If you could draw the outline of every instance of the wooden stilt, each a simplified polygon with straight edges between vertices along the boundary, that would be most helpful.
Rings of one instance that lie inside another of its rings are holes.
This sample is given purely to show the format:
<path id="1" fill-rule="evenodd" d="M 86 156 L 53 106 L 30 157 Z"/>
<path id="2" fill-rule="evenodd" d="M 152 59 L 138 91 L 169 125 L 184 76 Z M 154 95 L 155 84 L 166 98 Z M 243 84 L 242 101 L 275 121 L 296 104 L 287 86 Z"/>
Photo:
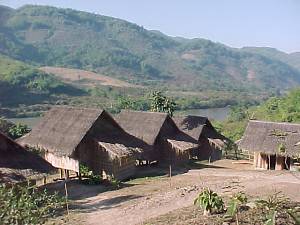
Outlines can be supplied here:
<path id="1" fill-rule="evenodd" d="M 67 215 L 69 215 L 69 211 L 68 198 L 67 182 L 67 176 L 65 176 L 65 180 L 64 183 L 65 181 L 64 188 L 65 186 L 65 191 L 66 203 Z"/>
<path id="2" fill-rule="evenodd" d="M 170 183 L 170 188 L 172 185 L 171 186 L 172 173 L 172 168 L 170 163 L 169 167 L 169 171 Z"/>

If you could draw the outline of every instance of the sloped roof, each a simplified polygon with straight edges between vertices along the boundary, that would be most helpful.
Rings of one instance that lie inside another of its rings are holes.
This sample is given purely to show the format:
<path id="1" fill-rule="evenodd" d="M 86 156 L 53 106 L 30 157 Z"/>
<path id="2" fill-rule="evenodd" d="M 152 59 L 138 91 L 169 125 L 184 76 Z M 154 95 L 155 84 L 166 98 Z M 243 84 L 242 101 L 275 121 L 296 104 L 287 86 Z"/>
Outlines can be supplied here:
<path id="1" fill-rule="evenodd" d="M 287 155 L 291 156 L 300 154 L 300 124 L 286 123 L 275 122 L 257 121 L 251 120 L 248 124 L 243 137 L 242 138 L 239 143 L 239 147 L 245 150 L 256 152 L 260 152 L 268 154 L 278 154 Z M 280 150 L 280 146 L 284 146 L 284 150 Z"/>
<path id="2" fill-rule="evenodd" d="M 71 156 L 74 151 L 78 145 L 96 121 L 101 115 L 104 111 L 100 109 L 81 108 L 69 107 L 55 107 L 48 111 L 38 124 L 34 127 L 31 132 L 18 140 L 20 144 L 40 147 L 56 154 L 57 155 Z"/>
<path id="3" fill-rule="evenodd" d="M 187 116 L 177 116 L 173 117 L 174 122 L 175 122 L 179 129 L 186 133 L 197 140 L 198 140 L 202 132 L 204 127 L 208 122 L 208 118 L 207 117 L 195 116 L 189 115 Z"/>
<path id="4" fill-rule="evenodd" d="M 135 149 L 129 148 L 122 144 L 116 143 L 115 144 L 106 142 L 100 142 L 99 140 L 98 144 L 104 148 L 108 153 L 112 159 L 116 158 L 129 157 L 135 155 L 137 151 L 140 151 L 140 149 Z"/>
<path id="5" fill-rule="evenodd" d="M 150 145 L 154 144 L 155 141 L 160 132 L 163 125 L 169 116 L 165 113 L 152 112 L 134 111 L 124 110 L 115 117 L 115 118 L 120 125 L 125 131 L 134 136 L 144 141 L 148 144 Z"/>
<path id="6" fill-rule="evenodd" d="M 54 170 L 54 167 L 41 157 L 33 153 L 28 151 L 7 136 L 0 132 L 0 182 L 15 182 L 24 181 L 27 179 L 33 179 L 36 177 L 42 176 Z"/>
<path id="7" fill-rule="evenodd" d="M 173 119 L 178 127 L 180 129 L 184 132 L 192 137 L 197 140 L 199 140 L 200 136 L 202 135 L 212 140 L 214 139 L 218 139 L 225 140 L 226 138 L 218 132 L 215 129 L 207 117 L 190 115 L 186 116 L 177 116 L 173 118 Z"/>

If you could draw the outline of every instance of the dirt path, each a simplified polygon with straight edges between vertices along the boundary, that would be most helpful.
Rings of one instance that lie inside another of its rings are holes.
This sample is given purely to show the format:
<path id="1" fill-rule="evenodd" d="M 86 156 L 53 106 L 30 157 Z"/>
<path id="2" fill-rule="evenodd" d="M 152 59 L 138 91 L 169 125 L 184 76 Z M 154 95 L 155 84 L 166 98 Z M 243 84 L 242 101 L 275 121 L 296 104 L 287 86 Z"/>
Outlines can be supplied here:
<path id="1" fill-rule="evenodd" d="M 165 177 L 148 179 L 141 179 L 128 182 L 129 187 L 124 188 L 114 191 L 104 192 L 100 194 L 89 192 L 93 196 L 82 199 L 76 200 L 76 211 L 82 219 L 82 224 L 94 225 L 98 224 L 105 225 L 124 225 L 141 224 L 146 220 L 150 219 L 177 209 L 192 205 L 194 199 L 199 192 L 204 187 L 208 187 L 224 196 L 229 196 L 233 193 L 239 191 L 244 191 L 251 197 L 264 196 L 276 191 L 281 191 L 295 201 L 300 201 L 300 174 L 296 173 L 277 171 L 264 171 L 238 170 L 230 168 L 202 168 L 204 169 L 190 170 L 189 172 L 177 175 L 173 177 L 171 183 L 169 178 Z M 78 197 L 80 196 L 79 189 L 76 188 Z"/>

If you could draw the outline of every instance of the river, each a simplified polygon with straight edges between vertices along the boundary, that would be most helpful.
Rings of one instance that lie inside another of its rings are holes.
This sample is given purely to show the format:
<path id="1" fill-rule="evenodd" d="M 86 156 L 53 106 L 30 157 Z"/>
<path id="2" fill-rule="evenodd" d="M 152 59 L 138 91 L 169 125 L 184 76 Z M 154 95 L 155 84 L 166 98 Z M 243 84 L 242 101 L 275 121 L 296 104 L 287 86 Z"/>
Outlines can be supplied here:
<path id="1" fill-rule="evenodd" d="M 229 113 L 230 109 L 229 107 L 225 107 L 221 108 L 216 108 L 198 109 L 193 109 L 189 110 L 181 111 L 177 114 L 186 115 L 195 115 L 208 117 L 209 119 L 223 121 L 227 118 Z"/>
<path id="2" fill-rule="evenodd" d="M 193 109 L 184 111 L 180 111 L 175 114 L 186 115 L 196 115 L 208 117 L 209 119 L 218 120 L 222 121 L 225 120 L 229 113 L 229 107 L 226 107 L 222 108 L 218 108 L 198 109 Z M 29 117 L 25 118 L 9 118 L 7 119 L 15 123 L 20 123 L 28 125 L 31 128 L 39 122 L 41 118 L 39 117 Z"/>

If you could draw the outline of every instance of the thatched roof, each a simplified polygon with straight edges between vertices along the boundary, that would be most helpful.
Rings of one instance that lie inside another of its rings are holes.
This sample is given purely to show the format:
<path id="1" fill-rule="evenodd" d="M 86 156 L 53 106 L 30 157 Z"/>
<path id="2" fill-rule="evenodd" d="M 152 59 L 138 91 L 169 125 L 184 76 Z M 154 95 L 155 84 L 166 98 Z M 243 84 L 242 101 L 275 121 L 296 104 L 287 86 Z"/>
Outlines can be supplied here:
<path id="1" fill-rule="evenodd" d="M 207 117 L 195 116 L 190 115 L 186 116 L 177 116 L 173 117 L 173 119 L 176 124 L 181 130 L 189 135 L 195 139 L 198 140 L 202 132 L 204 127 L 209 121 Z"/>
<path id="2" fill-rule="evenodd" d="M 239 147 L 242 149 L 254 152 L 260 152 L 268 154 L 276 154 L 287 155 L 291 156 L 300 154 L 300 124 L 284 123 L 275 122 L 257 121 L 249 121 L 249 122 L 243 137 L 239 143 Z"/>
<path id="3" fill-rule="evenodd" d="M 108 153 L 111 159 L 126 157 L 130 157 L 135 155 L 136 153 L 137 152 L 141 150 L 139 149 L 135 149 L 127 147 L 125 145 L 117 143 L 115 144 L 110 143 L 106 142 L 100 142 L 99 140 L 98 144 L 105 149 Z"/>
<path id="4" fill-rule="evenodd" d="M 69 107 L 55 107 L 48 111 L 38 124 L 33 128 L 31 132 L 18 140 L 19 144 L 25 145 L 34 146 L 42 148 L 57 155 L 66 156 L 71 156 L 81 141 L 96 121 L 101 115 L 104 111 L 100 109 L 81 108 Z"/>
<path id="5" fill-rule="evenodd" d="M 0 182 L 17 182 L 24 181 L 28 179 L 34 179 L 43 176 L 47 173 L 49 173 L 55 169 L 45 160 L 41 157 L 33 153 L 28 151 L 7 136 L 0 132 Z"/>
<path id="6" fill-rule="evenodd" d="M 147 144 L 152 145 L 154 144 L 156 139 L 160 132 L 166 120 L 171 118 L 165 113 L 152 112 L 134 111 L 124 110 L 115 117 L 115 118 L 120 125 L 125 131 L 134 136 L 146 142 Z"/>
<path id="7" fill-rule="evenodd" d="M 215 129 L 207 117 L 189 115 L 187 116 L 175 116 L 173 119 L 177 126 L 184 132 L 192 137 L 198 141 L 201 135 L 212 140 L 215 139 L 225 140 L 226 138 L 218 132 Z"/>

